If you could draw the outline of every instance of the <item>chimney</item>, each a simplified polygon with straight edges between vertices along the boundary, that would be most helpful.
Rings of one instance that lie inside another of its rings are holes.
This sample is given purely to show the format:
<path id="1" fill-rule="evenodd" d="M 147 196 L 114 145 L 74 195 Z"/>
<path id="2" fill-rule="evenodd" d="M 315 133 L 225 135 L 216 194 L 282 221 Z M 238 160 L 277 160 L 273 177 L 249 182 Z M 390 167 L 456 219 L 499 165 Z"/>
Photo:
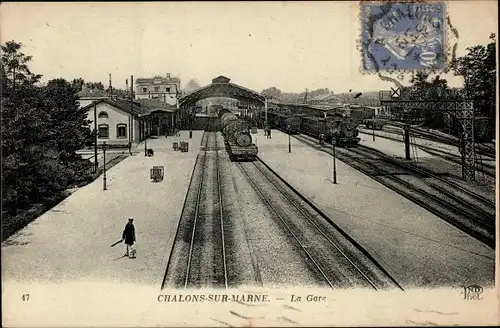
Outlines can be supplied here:
<path id="1" fill-rule="evenodd" d="M 130 86 L 132 101 L 134 98 L 134 82 L 133 75 L 131 75 L 131 81 Z"/>
<path id="2" fill-rule="evenodd" d="M 167 73 L 166 76 L 167 79 L 170 79 L 170 73 Z"/>
<path id="3" fill-rule="evenodd" d="M 126 89 L 124 89 L 128 91 L 128 79 L 126 79 Z"/>
<path id="4" fill-rule="evenodd" d="M 109 92 L 112 96 L 112 91 L 113 91 L 112 87 L 111 74 L 110 72 L 109 74 Z"/>

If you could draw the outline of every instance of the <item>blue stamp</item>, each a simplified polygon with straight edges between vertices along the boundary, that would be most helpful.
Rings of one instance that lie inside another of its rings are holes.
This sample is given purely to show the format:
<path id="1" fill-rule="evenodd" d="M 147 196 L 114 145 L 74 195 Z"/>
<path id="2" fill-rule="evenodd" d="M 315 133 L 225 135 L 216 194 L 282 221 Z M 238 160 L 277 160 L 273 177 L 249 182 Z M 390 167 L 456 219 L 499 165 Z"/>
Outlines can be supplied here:
<path id="1" fill-rule="evenodd" d="M 441 2 L 398 2 L 390 1 L 377 3 L 361 3 L 361 9 L 362 65 L 362 72 L 381 72 L 423 70 L 430 70 L 435 71 L 444 70 L 446 62 L 446 53 L 445 36 L 446 26 L 445 5 Z"/>

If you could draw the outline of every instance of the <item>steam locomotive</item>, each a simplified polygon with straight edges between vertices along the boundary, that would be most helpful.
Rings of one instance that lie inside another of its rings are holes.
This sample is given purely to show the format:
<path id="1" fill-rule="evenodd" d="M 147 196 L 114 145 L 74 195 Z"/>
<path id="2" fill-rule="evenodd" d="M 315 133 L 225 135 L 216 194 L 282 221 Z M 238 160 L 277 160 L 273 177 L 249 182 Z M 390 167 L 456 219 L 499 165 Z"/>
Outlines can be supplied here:
<path id="1" fill-rule="evenodd" d="M 226 148 L 231 160 L 254 160 L 258 153 L 258 147 L 253 143 L 248 123 L 244 119 L 240 119 L 228 110 L 223 110 L 219 111 L 219 116 L 221 123 L 221 129 L 224 137 Z"/>
<path id="2" fill-rule="evenodd" d="M 289 134 L 302 133 L 317 138 L 322 134 L 325 141 L 330 143 L 335 139 L 336 145 L 341 146 L 349 145 L 350 146 L 358 144 L 360 140 L 357 127 L 360 120 L 360 115 L 350 113 L 349 117 L 341 113 L 337 113 L 324 118 L 314 116 L 305 114 L 293 114 L 284 112 L 268 111 L 268 121 L 271 128 L 275 128 Z"/>

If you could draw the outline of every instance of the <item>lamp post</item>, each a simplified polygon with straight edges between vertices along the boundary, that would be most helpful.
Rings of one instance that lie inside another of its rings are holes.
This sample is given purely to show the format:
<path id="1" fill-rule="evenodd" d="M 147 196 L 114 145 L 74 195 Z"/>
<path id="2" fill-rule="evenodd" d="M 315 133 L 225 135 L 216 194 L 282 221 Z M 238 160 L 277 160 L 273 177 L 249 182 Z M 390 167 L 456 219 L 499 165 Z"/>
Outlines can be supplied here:
<path id="1" fill-rule="evenodd" d="M 288 146 L 289 153 L 291 153 L 291 140 L 290 129 L 290 125 L 287 125 L 288 137 L 289 137 L 288 140 L 289 141 Z"/>
<path id="2" fill-rule="evenodd" d="M 373 141 L 375 141 L 375 117 L 374 120 L 372 122 L 372 131 Z"/>
<path id="3" fill-rule="evenodd" d="M 335 134 L 332 139 L 332 152 L 333 170 L 333 183 L 336 184 L 337 184 L 336 173 L 336 154 L 335 150 L 336 140 Z"/>
<path id="4" fill-rule="evenodd" d="M 107 186 L 106 181 L 107 183 L 106 172 L 106 153 L 107 147 L 106 142 L 103 142 L 102 146 L 103 154 L 103 158 L 104 162 L 103 167 L 103 190 L 107 190 Z"/>
<path id="5" fill-rule="evenodd" d="M 268 114 L 267 116 L 268 110 L 267 97 L 265 97 L 265 129 L 267 129 L 268 125 Z"/>

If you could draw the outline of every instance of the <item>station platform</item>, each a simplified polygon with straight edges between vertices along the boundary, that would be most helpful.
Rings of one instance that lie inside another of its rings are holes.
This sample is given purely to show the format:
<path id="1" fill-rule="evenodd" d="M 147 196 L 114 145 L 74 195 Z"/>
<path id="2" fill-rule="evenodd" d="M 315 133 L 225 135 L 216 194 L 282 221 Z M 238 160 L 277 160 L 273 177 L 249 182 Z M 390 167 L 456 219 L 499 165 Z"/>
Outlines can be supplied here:
<path id="1" fill-rule="evenodd" d="M 257 135 L 253 135 L 259 148 L 259 157 L 284 179 L 311 201 L 363 247 L 405 288 L 461 287 L 465 282 L 488 286 L 494 285 L 495 265 L 495 252 L 475 239 L 467 235 L 426 210 L 340 161 L 336 160 L 337 184 L 333 184 L 333 165 L 332 156 L 317 150 L 291 137 L 291 153 L 288 152 L 288 135 L 276 130 L 272 130 L 272 139 L 266 139 L 263 130 L 259 130 Z"/>
<path id="2" fill-rule="evenodd" d="M 438 155 L 442 151 L 446 156 L 450 155 L 459 157 L 461 155 L 456 146 L 446 144 L 421 138 L 412 138 L 411 141 L 415 146 L 411 145 L 410 152 L 411 160 L 418 166 L 432 171 L 438 173 L 445 174 L 454 180 L 454 182 L 489 199 L 494 202 L 496 199 L 496 181 L 494 177 L 487 176 L 478 171 L 476 173 L 476 181 L 463 181 L 461 164 L 453 163 Z M 405 159 L 405 147 L 402 134 L 400 136 L 383 131 L 375 130 L 375 142 L 373 139 L 373 130 L 361 129 L 359 130 L 365 133 L 359 133 L 360 140 L 360 144 L 367 147 L 378 150 L 388 155 L 401 159 Z M 489 160 L 483 156 L 482 161 L 483 164 L 495 165 L 495 159 Z M 417 146 L 432 147 L 435 151 L 430 153 Z M 380 136 L 385 136 L 397 139 L 402 141 L 391 140 Z"/>
<path id="3" fill-rule="evenodd" d="M 175 137 L 148 139 L 146 147 L 154 149 L 154 157 L 145 157 L 143 151 L 127 158 L 107 171 L 107 190 L 103 190 L 103 181 L 102 176 L 90 184 L 79 189 L 61 203 L 38 218 L 23 229 L 2 243 L 2 268 L 3 288 L 11 283 L 70 283 L 82 281 L 148 285 L 153 285 L 158 288 L 161 284 L 181 213 L 182 207 L 201 142 L 203 131 L 193 131 L 193 138 L 189 139 L 189 131 L 181 131 L 180 139 Z M 131 259 L 124 257 L 126 247 L 123 243 L 110 247 L 115 242 L 120 240 L 128 217 L 134 217 L 137 242 L 137 258 Z M 164 181 L 155 183 L 150 180 L 150 168 L 159 165 L 164 165 Z M 171 144 L 178 139 L 189 142 L 190 150 L 186 152 L 174 151 Z M 144 144 L 138 144 L 137 149 L 144 149 Z"/>

